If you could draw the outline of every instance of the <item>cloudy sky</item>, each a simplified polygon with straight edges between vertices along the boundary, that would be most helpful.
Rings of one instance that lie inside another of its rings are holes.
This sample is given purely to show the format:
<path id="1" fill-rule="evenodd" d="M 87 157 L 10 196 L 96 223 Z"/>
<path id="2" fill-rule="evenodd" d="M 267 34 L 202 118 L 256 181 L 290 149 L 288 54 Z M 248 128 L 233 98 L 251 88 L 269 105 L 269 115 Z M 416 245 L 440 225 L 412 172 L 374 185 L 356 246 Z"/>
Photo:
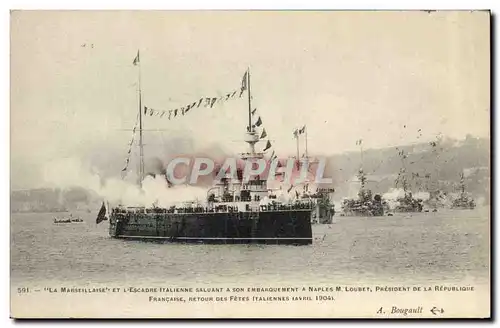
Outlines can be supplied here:
<path id="1" fill-rule="evenodd" d="M 45 169 L 60 159 L 71 158 L 91 166 L 97 171 L 120 173 L 127 152 L 132 128 L 136 121 L 138 109 L 137 101 L 138 67 L 131 64 L 139 48 L 143 105 L 161 110 L 174 109 L 191 103 L 203 97 L 217 97 L 239 88 L 244 71 L 250 66 L 253 103 L 278 154 L 286 155 L 295 152 L 294 129 L 304 124 L 308 125 L 308 145 L 311 153 L 328 154 L 356 150 L 356 139 L 363 139 L 365 147 L 374 148 L 434 139 L 438 134 L 459 138 L 468 134 L 489 137 L 489 37 L 489 17 L 487 12 L 262 12 L 126 12 L 16 12 L 11 13 L 11 173 L 13 189 L 38 187 L 46 184 Z M 145 129 L 154 130 L 145 132 L 146 153 L 161 157 L 177 153 L 219 148 L 232 152 L 244 150 L 243 138 L 248 106 L 245 98 L 237 98 L 211 109 L 199 108 L 175 120 L 145 116 Z"/>

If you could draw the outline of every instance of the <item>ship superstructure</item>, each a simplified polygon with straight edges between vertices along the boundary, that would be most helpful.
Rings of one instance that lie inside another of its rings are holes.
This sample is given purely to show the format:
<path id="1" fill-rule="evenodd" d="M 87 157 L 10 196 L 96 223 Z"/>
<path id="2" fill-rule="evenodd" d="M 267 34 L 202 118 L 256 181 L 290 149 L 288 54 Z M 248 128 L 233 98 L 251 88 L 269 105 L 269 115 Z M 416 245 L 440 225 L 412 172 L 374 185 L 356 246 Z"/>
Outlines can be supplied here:
<path id="1" fill-rule="evenodd" d="M 460 175 L 460 195 L 458 198 L 454 199 L 451 208 L 456 209 L 474 209 L 476 206 L 475 201 L 470 197 L 468 195 L 466 191 L 465 178 L 463 171 Z"/>
<path id="2" fill-rule="evenodd" d="M 393 212 L 401 212 L 405 213 L 414 212 L 422 212 L 423 208 L 423 200 L 421 199 L 414 198 L 410 188 L 406 166 L 406 162 L 407 154 L 403 151 L 399 151 L 400 158 L 401 156 L 402 166 L 399 173 L 395 183 L 396 187 L 401 187 L 404 193 L 402 197 L 397 198 L 395 207 Z"/>
<path id="3" fill-rule="evenodd" d="M 334 188 L 321 188 L 320 186 L 314 185 L 314 182 L 308 174 L 305 179 L 304 183 L 296 187 L 296 198 L 302 201 L 308 201 L 312 203 L 313 210 L 311 214 L 311 219 L 313 224 L 331 224 L 335 213 L 335 206 L 332 200 L 332 195 L 335 191 Z M 318 164 L 318 160 L 309 156 L 308 149 L 307 126 L 305 125 L 301 128 L 295 129 L 293 133 L 297 143 L 297 154 L 295 158 L 299 171 L 303 168 L 307 168 L 307 173 L 311 173 L 309 171 L 313 166 Z M 303 135 L 305 142 L 305 151 L 301 158 L 300 156 L 300 144 L 299 139 Z"/>
<path id="4" fill-rule="evenodd" d="M 366 184 L 368 180 L 363 169 L 363 155 L 362 140 L 358 140 L 356 144 L 360 146 L 361 165 L 357 175 L 357 179 L 360 184 L 360 188 L 358 192 L 358 199 L 344 199 L 342 203 L 342 211 L 344 216 L 384 216 L 384 210 L 387 206 L 380 195 L 378 194 L 373 195 L 371 190 L 366 188 Z"/>

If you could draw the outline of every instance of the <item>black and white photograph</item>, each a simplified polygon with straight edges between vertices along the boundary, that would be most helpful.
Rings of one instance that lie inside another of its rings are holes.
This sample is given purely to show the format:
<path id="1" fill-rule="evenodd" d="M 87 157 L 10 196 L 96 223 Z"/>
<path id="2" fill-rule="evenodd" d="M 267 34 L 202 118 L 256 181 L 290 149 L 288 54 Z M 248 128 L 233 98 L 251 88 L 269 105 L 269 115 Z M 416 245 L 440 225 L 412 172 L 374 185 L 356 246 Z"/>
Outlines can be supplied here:
<path id="1" fill-rule="evenodd" d="M 490 318 L 491 226 L 491 12 L 487 10 L 93 10 L 11 10 L 10 15 L 10 314 L 11 318 L 318 318 L 397 319 Z"/>

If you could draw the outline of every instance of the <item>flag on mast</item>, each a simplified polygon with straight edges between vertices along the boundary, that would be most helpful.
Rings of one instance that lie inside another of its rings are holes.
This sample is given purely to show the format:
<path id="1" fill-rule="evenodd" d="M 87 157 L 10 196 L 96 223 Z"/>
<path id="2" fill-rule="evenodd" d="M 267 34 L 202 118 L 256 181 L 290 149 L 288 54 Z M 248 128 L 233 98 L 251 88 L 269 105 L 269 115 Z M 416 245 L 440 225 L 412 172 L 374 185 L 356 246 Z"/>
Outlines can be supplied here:
<path id="1" fill-rule="evenodd" d="M 262 121 L 260 117 L 259 117 L 255 124 L 255 126 L 260 127 L 258 126 L 262 125 Z"/>
<path id="2" fill-rule="evenodd" d="M 105 204 L 105 202 L 103 202 L 100 210 L 97 216 L 96 220 L 96 224 L 98 224 L 103 221 L 106 220 L 107 220 L 107 212 Z"/>
<path id="3" fill-rule="evenodd" d="M 247 88 L 247 81 L 248 71 L 246 71 L 242 79 L 241 86 L 241 92 L 245 91 Z"/>
<path id="4" fill-rule="evenodd" d="M 269 140 L 268 139 L 266 146 L 263 150 L 264 152 L 270 148 L 271 148 L 272 145 L 271 144 Z"/>
<path id="5" fill-rule="evenodd" d="M 139 50 L 138 50 L 137 54 L 133 62 L 134 67 L 135 66 L 140 63 Z"/>

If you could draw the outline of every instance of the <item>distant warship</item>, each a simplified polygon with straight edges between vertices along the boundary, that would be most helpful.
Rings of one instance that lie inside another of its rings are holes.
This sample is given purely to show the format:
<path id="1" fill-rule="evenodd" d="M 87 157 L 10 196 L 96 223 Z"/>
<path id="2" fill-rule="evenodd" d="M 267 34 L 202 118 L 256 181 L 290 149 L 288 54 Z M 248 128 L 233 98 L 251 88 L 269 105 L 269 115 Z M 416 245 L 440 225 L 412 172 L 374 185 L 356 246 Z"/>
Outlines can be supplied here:
<path id="1" fill-rule="evenodd" d="M 465 190 L 465 180 L 464 175 L 462 172 L 460 175 L 460 184 L 461 192 L 459 197 L 452 202 L 451 208 L 456 209 L 474 209 L 476 205 L 473 199 L 468 196 Z"/>
<path id="2" fill-rule="evenodd" d="M 414 198 L 411 191 L 409 189 L 409 184 L 407 178 L 407 174 L 405 166 L 405 160 L 407 156 L 402 150 L 399 154 L 402 160 L 403 166 L 400 171 L 396 180 L 396 187 L 400 186 L 403 188 L 404 196 L 400 197 L 396 200 L 397 204 L 394 209 L 394 212 L 401 212 L 405 213 L 418 212 L 422 212 L 423 208 L 423 200 Z"/>
<path id="3" fill-rule="evenodd" d="M 423 201 L 424 209 L 425 212 L 429 212 L 431 210 L 436 213 L 438 208 L 444 208 L 447 201 L 447 194 L 440 186 L 439 181 L 435 178 L 433 178 L 431 173 L 427 173 L 421 177 L 420 177 L 418 173 L 414 175 L 418 178 L 422 178 L 424 180 L 424 184 L 423 188 L 429 195 L 428 199 Z"/>
<path id="4" fill-rule="evenodd" d="M 303 201 L 307 201 L 312 204 L 311 223 L 314 224 L 331 224 L 335 213 L 335 206 L 331 200 L 331 196 L 334 192 L 334 188 L 317 188 L 313 193 L 309 188 L 311 182 L 307 178 L 301 191 L 296 191 L 297 198 Z M 298 166 L 305 165 L 309 166 L 318 162 L 316 160 L 312 159 L 308 156 L 308 150 L 307 128 L 304 124 L 302 128 L 294 130 L 293 134 L 297 142 L 297 160 L 300 153 L 299 148 L 299 139 L 302 134 L 304 135 L 305 145 L 305 151 L 300 161 L 297 161 Z"/>
<path id="5" fill-rule="evenodd" d="M 320 189 L 310 196 L 313 201 L 312 224 L 331 224 L 333 221 L 333 217 L 335 214 L 335 207 L 333 203 L 330 198 L 330 194 L 335 191 L 332 189 Z"/>
<path id="6" fill-rule="evenodd" d="M 372 190 L 366 189 L 366 185 L 367 179 L 361 164 L 357 177 L 360 184 L 360 189 L 358 193 L 358 199 L 347 199 L 343 200 L 341 207 L 344 216 L 383 216 L 388 206 L 379 194 L 372 195 Z M 355 143 L 360 146 L 361 162 L 363 164 L 363 157 L 362 140 L 359 140 Z"/>
<path id="7" fill-rule="evenodd" d="M 384 211 L 387 207 L 385 202 L 384 202 L 379 194 L 372 195 L 372 191 L 365 188 L 365 186 L 367 179 L 365 173 L 361 167 L 357 176 L 361 184 L 360 189 L 358 193 L 358 199 L 345 199 L 342 203 L 342 210 L 344 216 L 384 216 Z"/>
<path id="8" fill-rule="evenodd" d="M 308 183 L 304 187 L 304 191 L 298 196 L 303 200 L 307 200 L 312 204 L 311 223 L 314 224 L 331 224 L 333 221 L 333 217 L 335 214 L 335 207 L 333 203 L 330 198 L 330 196 L 334 191 L 333 187 L 328 189 L 319 188 L 314 192 L 308 192 Z"/>
<path id="9" fill-rule="evenodd" d="M 424 201 L 424 204 L 429 208 L 433 209 L 433 211 L 437 211 L 438 208 L 444 208 L 447 200 L 447 193 L 444 191 L 440 189 L 435 189 L 437 190 L 429 190 L 429 199 L 426 201 Z"/>

